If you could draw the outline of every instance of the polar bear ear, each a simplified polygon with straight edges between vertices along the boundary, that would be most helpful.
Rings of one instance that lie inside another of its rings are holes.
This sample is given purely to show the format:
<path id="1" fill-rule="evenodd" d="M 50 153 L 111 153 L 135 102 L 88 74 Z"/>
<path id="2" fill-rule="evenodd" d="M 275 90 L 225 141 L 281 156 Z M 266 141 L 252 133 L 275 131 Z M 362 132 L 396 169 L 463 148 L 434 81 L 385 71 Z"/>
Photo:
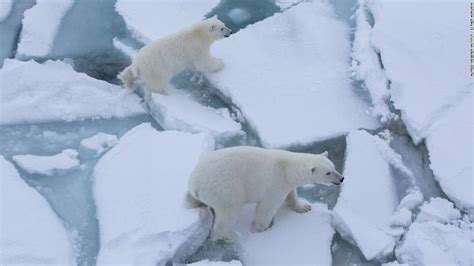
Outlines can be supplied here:
<path id="1" fill-rule="evenodd" d="M 328 157 L 328 151 L 324 151 L 324 152 L 319 155 L 321 155 L 327 157 Z"/>

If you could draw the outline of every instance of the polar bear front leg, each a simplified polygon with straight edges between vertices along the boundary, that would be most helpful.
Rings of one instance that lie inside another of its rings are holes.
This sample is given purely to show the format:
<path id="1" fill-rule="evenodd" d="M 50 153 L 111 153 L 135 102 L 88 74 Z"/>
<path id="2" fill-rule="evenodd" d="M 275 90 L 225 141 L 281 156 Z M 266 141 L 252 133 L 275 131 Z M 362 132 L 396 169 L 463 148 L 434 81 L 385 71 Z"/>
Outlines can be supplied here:
<path id="1" fill-rule="evenodd" d="M 241 210 L 242 206 L 237 206 L 233 207 L 226 207 L 228 208 L 220 207 L 214 208 L 215 219 L 213 229 L 213 233 L 210 238 L 215 241 L 221 239 L 227 242 L 234 242 L 238 239 L 238 234 L 233 230 L 238 220 Z"/>
<path id="2" fill-rule="evenodd" d="M 274 197 L 266 198 L 261 201 L 257 203 L 255 215 L 255 219 L 252 223 L 251 228 L 251 232 L 255 233 L 264 231 L 271 227 L 274 217 L 277 211 L 281 206 L 283 202 L 285 197 L 277 197 L 279 198 Z"/>
<path id="3" fill-rule="evenodd" d="M 303 201 L 299 199 L 296 188 L 295 190 L 294 188 L 293 190 L 291 190 L 286 199 L 286 201 L 290 209 L 298 213 L 303 213 L 311 211 L 312 208 L 310 204 L 306 203 Z"/>
<path id="4" fill-rule="evenodd" d="M 202 58 L 196 62 L 195 67 L 198 71 L 210 73 L 219 71 L 224 68 L 224 62 L 220 59 L 209 56 L 210 57 L 206 57 Z"/>

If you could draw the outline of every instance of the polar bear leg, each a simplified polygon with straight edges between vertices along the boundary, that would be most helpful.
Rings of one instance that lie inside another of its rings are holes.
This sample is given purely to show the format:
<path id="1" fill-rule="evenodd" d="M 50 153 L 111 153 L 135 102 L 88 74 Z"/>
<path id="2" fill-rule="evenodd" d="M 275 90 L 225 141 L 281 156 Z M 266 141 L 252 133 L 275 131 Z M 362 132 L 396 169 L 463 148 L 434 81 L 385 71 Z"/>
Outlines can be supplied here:
<path id="1" fill-rule="evenodd" d="M 284 196 L 280 198 L 270 197 L 272 198 L 266 198 L 259 202 L 256 207 L 255 219 L 252 223 L 251 230 L 253 233 L 260 232 L 267 230 L 271 226 L 274 216 L 279 208 L 280 208 L 285 198 Z"/>
<path id="2" fill-rule="evenodd" d="M 233 242 L 237 239 L 238 235 L 233 229 L 237 223 L 242 207 L 243 206 L 234 206 L 232 207 L 222 207 L 214 208 L 215 218 L 213 229 L 213 234 L 211 237 L 212 240 L 216 240 L 220 239 L 224 240 L 228 242 Z"/>
<path id="3" fill-rule="evenodd" d="M 201 59 L 196 62 L 195 67 L 198 71 L 205 72 L 216 72 L 224 68 L 224 62 L 220 59 L 209 56 Z"/>
<path id="4" fill-rule="evenodd" d="M 306 203 L 298 198 L 297 190 L 296 189 L 292 189 L 294 190 L 291 190 L 286 199 L 286 201 L 290 209 L 298 213 L 303 213 L 311 211 L 311 207 L 312 208 L 310 204 Z"/>

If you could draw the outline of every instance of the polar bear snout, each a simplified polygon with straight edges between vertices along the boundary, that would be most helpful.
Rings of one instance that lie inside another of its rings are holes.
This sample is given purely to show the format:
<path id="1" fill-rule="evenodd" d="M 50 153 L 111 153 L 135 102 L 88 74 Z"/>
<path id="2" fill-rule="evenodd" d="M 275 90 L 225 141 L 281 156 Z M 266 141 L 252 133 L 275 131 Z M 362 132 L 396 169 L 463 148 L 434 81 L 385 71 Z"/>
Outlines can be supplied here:
<path id="1" fill-rule="evenodd" d="M 226 37 L 226 38 L 230 36 L 232 32 L 232 30 L 226 27 L 223 28 L 224 33 L 224 37 Z"/>
<path id="2" fill-rule="evenodd" d="M 329 174 L 333 175 L 331 179 L 335 181 L 330 182 L 335 185 L 339 185 L 343 182 L 344 178 L 344 176 L 343 176 L 337 172 L 336 171 Z"/>

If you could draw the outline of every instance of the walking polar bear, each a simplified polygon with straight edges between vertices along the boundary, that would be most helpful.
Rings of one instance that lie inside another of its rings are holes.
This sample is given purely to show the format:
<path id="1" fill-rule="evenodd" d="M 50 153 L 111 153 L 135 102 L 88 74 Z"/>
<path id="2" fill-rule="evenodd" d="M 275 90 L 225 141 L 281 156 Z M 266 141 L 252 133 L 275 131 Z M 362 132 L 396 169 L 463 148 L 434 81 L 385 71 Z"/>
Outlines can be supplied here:
<path id="1" fill-rule="evenodd" d="M 150 99 L 152 91 L 167 95 L 166 88 L 170 79 L 177 74 L 187 69 L 192 69 L 203 72 L 215 72 L 220 70 L 225 66 L 222 60 L 211 56 L 210 51 L 210 47 L 214 41 L 229 36 L 231 32 L 216 16 L 199 22 L 192 26 L 181 31 L 163 38 L 153 41 L 142 48 L 132 62 L 119 76 L 126 88 L 133 90 L 133 79 L 138 78 L 144 82 L 145 88 L 145 99 Z"/>
<path id="2" fill-rule="evenodd" d="M 257 203 L 255 217 L 251 227 L 251 232 L 260 232 L 266 230 L 272 225 L 273 217 L 285 200 L 293 211 L 300 213 L 311 211 L 311 206 L 298 198 L 296 188 L 309 183 L 318 183 L 326 185 L 340 185 L 345 178 L 335 170 L 335 166 L 327 157 L 327 152 L 318 155 L 301 153 L 297 153 L 280 150 L 269 150 L 261 148 L 246 146 L 221 149 L 202 157 L 191 174 L 188 185 L 188 193 L 186 197 L 186 204 L 188 208 L 209 206 L 214 210 L 215 218 L 212 235 L 213 240 L 222 239 L 233 242 L 236 238 L 236 234 L 233 229 L 237 222 L 243 205 L 247 203 Z"/>

